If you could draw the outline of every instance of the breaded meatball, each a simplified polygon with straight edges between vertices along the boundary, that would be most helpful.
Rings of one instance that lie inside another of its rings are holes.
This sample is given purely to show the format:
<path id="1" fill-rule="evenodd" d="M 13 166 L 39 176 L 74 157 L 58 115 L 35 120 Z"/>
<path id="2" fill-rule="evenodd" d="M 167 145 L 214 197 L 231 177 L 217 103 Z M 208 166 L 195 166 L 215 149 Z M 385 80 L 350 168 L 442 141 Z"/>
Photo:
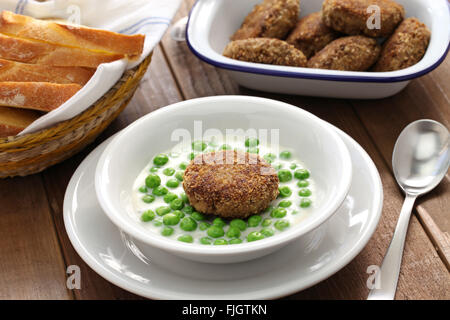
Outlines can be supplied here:
<path id="1" fill-rule="evenodd" d="M 350 71 L 364 71 L 369 69 L 378 59 L 381 49 L 376 40 L 374 39 L 362 36 L 348 36 L 333 41 L 320 51 L 308 61 L 308 67 L 313 68 Z"/>
<path id="2" fill-rule="evenodd" d="M 241 26 L 230 39 L 233 40 L 239 40 L 251 38 L 262 37 L 284 39 L 287 34 L 296 24 L 299 14 L 300 0 L 265 0 L 260 4 L 256 5 L 251 12 L 245 19 Z"/>
<path id="3" fill-rule="evenodd" d="M 335 30 L 350 35 L 354 35 L 363 34 L 370 37 L 386 37 L 391 35 L 400 22 L 404 19 L 405 13 L 403 6 L 391 0 L 325 0 L 322 7 L 324 23 Z M 380 6 L 380 29 L 368 29 L 367 22 L 374 12 L 367 12 L 368 7 L 372 5 Z"/>
<path id="4" fill-rule="evenodd" d="M 339 33 L 328 27 L 322 21 L 322 12 L 316 12 L 306 16 L 299 20 L 296 26 L 289 35 L 285 42 L 287 42 L 303 52 L 307 58 L 309 58 L 322 49 L 332 41 L 339 37 Z"/>
<path id="5" fill-rule="evenodd" d="M 270 202 L 277 198 L 279 181 L 276 171 L 266 161 L 255 154 L 230 150 L 226 150 L 198 155 L 188 166 L 184 175 L 183 187 L 192 206 L 199 212 L 216 215 L 226 218 L 244 218 L 260 212 L 269 206 Z"/>
<path id="6" fill-rule="evenodd" d="M 238 40 L 230 42 L 224 50 L 223 55 L 230 58 L 243 61 L 258 63 L 280 65 L 300 67 L 306 66 L 307 59 L 302 52 L 286 42 L 278 39 L 260 38 L 251 38 L 253 39 Z"/>
<path id="7" fill-rule="evenodd" d="M 428 28 L 416 18 L 408 18 L 402 22 L 391 37 L 384 44 L 378 61 L 372 70 L 378 72 L 399 70 L 409 67 L 419 62 L 424 56 L 429 44 L 431 34 Z"/>

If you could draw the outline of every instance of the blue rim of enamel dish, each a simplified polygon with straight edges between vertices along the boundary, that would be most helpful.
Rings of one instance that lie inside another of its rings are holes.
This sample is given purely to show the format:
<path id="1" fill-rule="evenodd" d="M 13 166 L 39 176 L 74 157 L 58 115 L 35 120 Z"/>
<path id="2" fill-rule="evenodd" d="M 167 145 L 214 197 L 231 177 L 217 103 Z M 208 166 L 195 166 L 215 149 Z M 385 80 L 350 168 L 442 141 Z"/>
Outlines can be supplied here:
<path id="1" fill-rule="evenodd" d="M 225 63 L 214 60 L 198 52 L 192 45 L 188 33 L 192 13 L 196 7 L 200 0 L 197 0 L 190 11 L 186 28 L 186 41 L 189 48 L 198 58 L 216 67 L 229 70 L 247 73 L 259 74 L 271 76 L 294 78 L 310 79 L 315 80 L 337 81 L 346 82 L 363 82 L 386 83 L 406 81 L 420 77 L 432 71 L 442 63 L 448 54 L 450 47 L 450 40 L 445 51 L 441 58 L 437 60 L 434 64 L 420 71 L 411 74 L 400 76 L 381 77 L 359 76 L 331 75 L 310 74 L 299 72 L 289 72 L 277 70 L 268 70 L 260 67 L 242 66 L 238 66 L 231 63 Z M 450 11 L 450 3 L 449 6 Z"/>

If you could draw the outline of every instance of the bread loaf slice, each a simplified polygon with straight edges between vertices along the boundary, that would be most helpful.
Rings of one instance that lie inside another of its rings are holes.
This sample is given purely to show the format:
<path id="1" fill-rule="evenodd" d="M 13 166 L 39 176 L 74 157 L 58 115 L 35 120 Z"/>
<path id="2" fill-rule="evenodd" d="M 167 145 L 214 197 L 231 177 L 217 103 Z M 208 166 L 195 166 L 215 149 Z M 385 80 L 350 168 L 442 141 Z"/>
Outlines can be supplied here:
<path id="1" fill-rule="evenodd" d="M 42 65 L 21 63 L 8 60 L 0 59 L 0 82 L 49 82 L 63 84 L 67 84 L 74 83 L 82 85 L 86 84 L 95 72 L 96 69 L 79 67 L 57 67 Z"/>
<path id="2" fill-rule="evenodd" d="M 0 106 L 12 107 L 37 110 L 49 112 L 55 109 L 71 98 L 74 94 L 82 88 L 82 86 L 77 84 L 57 84 L 45 82 L 0 82 Z"/>
<path id="3" fill-rule="evenodd" d="M 0 137 L 15 136 L 23 130 L 33 122 L 41 116 L 41 113 L 35 111 L 15 108 L 0 107 Z"/>
<path id="4" fill-rule="evenodd" d="M 46 43 L 55 44 L 72 48 L 80 48 L 98 52 L 106 52 L 125 55 L 132 59 L 137 58 L 142 54 L 145 37 L 144 35 L 126 35 L 104 30 L 90 28 L 82 26 L 76 26 L 54 22 L 35 19 L 30 17 L 16 14 L 9 11 L 3 11 L 0 16 L 0 33 L 26 39 L 35 39 Z"/>

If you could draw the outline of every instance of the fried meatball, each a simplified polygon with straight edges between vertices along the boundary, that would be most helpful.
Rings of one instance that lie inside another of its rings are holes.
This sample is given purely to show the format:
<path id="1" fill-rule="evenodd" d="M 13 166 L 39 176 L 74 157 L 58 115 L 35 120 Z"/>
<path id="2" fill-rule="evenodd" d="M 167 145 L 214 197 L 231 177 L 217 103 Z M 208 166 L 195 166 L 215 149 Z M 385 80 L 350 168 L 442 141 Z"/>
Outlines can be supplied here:
<path id="1" fill-rule="evenodd" d="M 244 218 L 260 212 L 269 206 L 270 202 L 277 198 L 279 181 L 276 171 L 263 159 L 257 155 L 233 150 L 226 150 L 198 155 L 188 166 L 184 175 L 183 187 L 192 206 L 199 212 L 216 215 L 226 218 Z"/>
<path id="2" fill-rule="evenodd" d="M 381 49 L 376 40 L 374 39 L 362 36 L 348 36 L 333 41 L 320 51 L 308 61 L 308 68 L 314 68 L 349 71 L 364 71 L 369 69 L 378 59 Z"/>
<path id="3" fill-rule="evenodd" d="M 251 12 L 245 19 L 241 26 L 230 39 L 233 40 L 240 40 L 244 39 L 262 37 L 284 39 L 287 34 L 296 24 L 299 13 L 300 0 L 265 0 L 260 4 L 256 5 Z"/>
<path id="4" fill-rule="evenodd" d="M 230 42 L 224 50 L 223 55 L 230 58 L 243 61 L 258 63 L 280 65 L 300 67 L 306 66 L 307 59 L 302 52 L 286 42 L 278 39 L 260 38 L 251 38 L 253 39 L 238 40 Z"/>
<path id="5" fill-rule="evenodd" d="M 424 56 L 430 41 L 431 34 L 428 28 L 416 18 L 408 18 L 402 22 L 391 37 L 383 45 L 379 60 L 372 70 L 378 72 L 399 70 L 409 67 L 419 62 Z"/>
<path id="6" fill-rule="evenodd" d="M 386 37 L 393 33 L 398 24 L 404 19 L 405 13 L 403 6 L 391 0 L 325 0 L 322 7 L 324 23 L 335 30 L 350 35 L 354 35 L 363 34 L 370 37 Z M 380 28 L 370 29 L 367 27 L 367 23 L 373 12 L 367 12 L 368 6 L 375 5 L 380 8 Z"/>
<path id="7" fill-rule="evenodd" d="M 289 35 L 285 42 L 287 42 L 303 52 L 304 55 L 309 58 L 322 49 L 332 41 L 339 37 L 339 33 L 328 27 L 322 21 L 322 12 L 315 12 L 300 19 L 295 27 Z"/>

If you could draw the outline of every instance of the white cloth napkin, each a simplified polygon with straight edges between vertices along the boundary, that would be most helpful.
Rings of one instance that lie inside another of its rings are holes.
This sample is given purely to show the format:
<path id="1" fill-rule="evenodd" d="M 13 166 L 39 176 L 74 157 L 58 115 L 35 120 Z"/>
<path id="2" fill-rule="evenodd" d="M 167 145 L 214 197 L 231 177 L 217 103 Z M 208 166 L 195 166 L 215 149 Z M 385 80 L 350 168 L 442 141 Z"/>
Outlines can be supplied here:
<path id="1" fill-rule="evenodd" d="M 8 10 L 20 14 L 28 15 L 37 18 L 51 18 L 75 21 L 79 18 L 81 24 L 90 27 L 99 28 L 126 34 L 146 34 L 144 52 L 138 61 L 129 62 L 125 59 L 100 65 L 95 74 L 85 86 L 70 99 L 58 108 L 41 117 L 25 129 L 19 135 L 33 132 L 53 125 L 59 122 L 72 118 L 85 110 L 107 92 L 120 78 L 126 69 L 133 68 L 148 56 L 161 39 L 168 27 L 182 0 L 50 0 L 43 2 L 32 0 L 0 0 L 0 10 Z"/>

